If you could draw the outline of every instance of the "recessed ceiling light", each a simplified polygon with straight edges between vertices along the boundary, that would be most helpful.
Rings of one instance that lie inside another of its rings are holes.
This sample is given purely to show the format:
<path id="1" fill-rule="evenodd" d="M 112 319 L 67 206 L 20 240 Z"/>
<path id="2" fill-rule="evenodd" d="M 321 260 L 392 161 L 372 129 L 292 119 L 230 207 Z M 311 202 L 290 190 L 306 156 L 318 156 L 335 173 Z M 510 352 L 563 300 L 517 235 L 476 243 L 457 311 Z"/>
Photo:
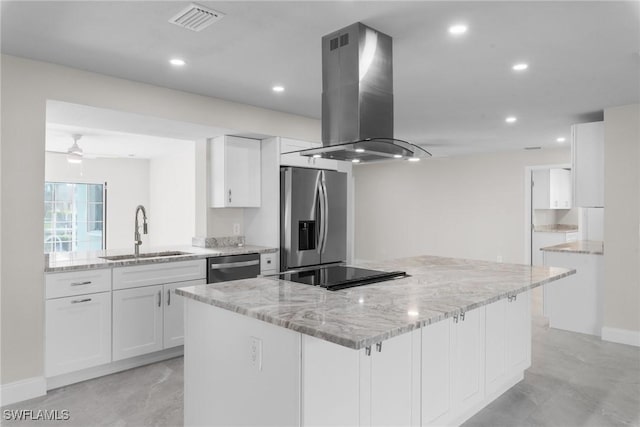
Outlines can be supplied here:
<path id="1" fill-rule="evenodd" d="M 321 155 L 319 154 L 315 154 L 311 157 L 316 158 L 321 158 Z"/>
<path id="2" fill-rule="evenodd" d="M 272 90 L 275 92 L 282 92 L 286 89 L 282 86 L 278 85 L 274 86 L 273 86 Z"/>
<path id="3" fill-rule="evenodd" d="M 505 119 L 506 124 L 507 123 L 515 123 L 517 120 L 517 118 L 513 116 L 510 116 Z"/>
<path id="4" fill-rule="evenodd" d="M 514 65 L 513 64 L 512 69 L 515 71 L 522 71 L 528 69 L 528 64 L 524 63 L 518 63 Z"/>
<path id="5" fill-rule="evenodd" d="M 169 61 L 171 65 L 181 67 L 179 66 L 183 66 L 187 63 L 182 59 L 178 58 L 174 58 Z"/>
<path id="6" fill-rule="evenodd" d="M 417 157 L 410 157 L 412 158 L 408 158 L 408 161 L 415 162 L 419 161 L 421 159 Z"/>
<path id="7" fill-rule="evenodd" d="M 403 157 L 403 156 L 399 154 L 395 154 L 394 156 L 393 154 L 393 157 L 398 159 Z"/>
<path id="8" fill-rule="evenodd" d="M 363 153 L 365 150 L 361 148 L 357 148 L 356 147 L 355 152 L 359 153 Z"/>
<path id="9" fill-rule="evenodd" d="M 461 24 L 458 24 L 450 26 L 448 30 L 450 34 L 456 35 L 460 35 L 466 33 L 468 29 L 467 25 Z"/>
<path id="10" fill-rule="evenodd" d="M 415 310 L 410 310 L 406 313 L 410 316 L 414 316 L 414 317 L 419 315 L 419 312 Z"/>
<path id="11" fill-rule="evenodd" d="M 566 138 L 564 137 L 559 137 L 555 140 L 559 143 L 562 143 L 566 141 Z"/>
<path id="12" fill-rule="evenodd" d="M 359 163 L 360 161 L 360 159 L 352 159 L 352 163 Z"/>

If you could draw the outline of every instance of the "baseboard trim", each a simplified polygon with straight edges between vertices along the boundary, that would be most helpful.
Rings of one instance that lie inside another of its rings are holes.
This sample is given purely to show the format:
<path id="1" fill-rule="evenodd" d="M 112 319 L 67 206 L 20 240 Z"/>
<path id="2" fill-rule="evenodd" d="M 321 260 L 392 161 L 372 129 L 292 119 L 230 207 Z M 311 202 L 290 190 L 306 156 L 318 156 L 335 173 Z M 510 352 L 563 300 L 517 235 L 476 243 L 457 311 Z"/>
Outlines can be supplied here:
<path id="1" fill-rule="evenodd" d="M 127 370 L 149 364 L 181 356 L 185 353 L 183 345 L 145 355 L 139 356 L 73 372 L 52 377 L 46 378 L 46 390 L 51 390 L 72 384 Z"/>
<path id="2" fill-rule="evenodd" d="M 607 327 L 603 327 L 601 331 L 601 337 L 603 341 L 606 341 L 640 347 L 640 331 L 637 331 Z"/>
<path id="3" fill-rule="evenodd" d="M 42 376 L 40 377 L 34 377 L 14 382 L 0 385 L 0 406 L 4 406 L 42 396 L 46 394 L 46 379 Z"/>

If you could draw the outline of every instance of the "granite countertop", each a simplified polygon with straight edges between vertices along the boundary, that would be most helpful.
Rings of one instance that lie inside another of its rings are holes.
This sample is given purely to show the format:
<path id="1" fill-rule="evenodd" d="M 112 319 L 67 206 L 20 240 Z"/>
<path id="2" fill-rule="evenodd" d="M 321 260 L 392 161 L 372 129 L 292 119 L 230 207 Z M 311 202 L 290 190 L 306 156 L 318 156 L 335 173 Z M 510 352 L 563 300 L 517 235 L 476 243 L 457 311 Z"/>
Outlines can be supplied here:
<path id="1" fill-rule="evenodd" d="M 184 246 L 147 247 L 141 246 L 140 254 L 170 251 L 178 251 L 187 253 L 182 255 L 151 258 L 145 258 L 110 261 L 100 257 L 132 254 L 134 249 L 107 250 L 84 252 L 49 253 L 48 265 L 45 260 L 45 272 L 58 272 L 78 270 L 95 269 L 158 263 L 203 259 L 211 257 L 257 253 L 273 253 L 279 250 L 276 248 L 252 245 L 215 247 L 211 248 L 205 248 L 185 245 Z"/>
<path id="2" fill-rule="evenodd" d="M 411 277 L 335 291 L 328 291 L 318 287 L 270 278 L 258 278 L 180 288 L 175 292 L 189 298 L 354 349 L 359 349 L 472 309 L 576 273 L 573 269 L 507 264 L 429 256 L 421 256 L 382 262 L 361 263 L 356 266 L 387 271 L 405 270 Z"/>
<path id="3" fill-rule="evenodd" d="M 534 226 L 534 232 L 544 232 L 565 233 L 578 232 L 578 225 L 562 224 L 551 224 L 549 225 L 538 225 Z"/>
<path id="4" fill-rule="evenodd" d="M 582 241 L 577 241 L 559 244 L 557 245 L 541 248 L 542 251 L 559 252 L 570 253 L 589 254 L 604 255 L 604 241 L 598 241 L 584 240 Z"/>

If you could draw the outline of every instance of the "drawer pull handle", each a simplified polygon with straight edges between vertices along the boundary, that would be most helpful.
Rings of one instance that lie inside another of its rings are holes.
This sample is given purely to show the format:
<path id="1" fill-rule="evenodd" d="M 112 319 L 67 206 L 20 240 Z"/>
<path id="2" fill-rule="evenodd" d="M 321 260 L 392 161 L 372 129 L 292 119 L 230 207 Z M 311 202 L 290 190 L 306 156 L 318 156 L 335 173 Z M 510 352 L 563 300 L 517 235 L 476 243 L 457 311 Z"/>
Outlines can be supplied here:
<path id="1" fill-rule="evenodd" d="M 86 299 L 73 300 L 72 299 L 71 304 L 73 304 L 89 302 L 93 299 L 90 298 L 84 298 Z"/>
<path id="2" fill-rule="evenodd" d="M 371 346 L 366 346 L 365 349 L 365 354 L 368 356 L 372 355 L 371 354 Z"/>
<path id="3" fill-rule="evenodd" d="M 158 307 L 161 307 L 162 292 L 160 289 L 158 292 Z"/>
<path id="4" fill-rule="evenodd" d="M 167 305 L 170 306 L 171 302 L 171 290 L 169 290 L 171 289 L 167 290 Z"/>
<path id="5" fill-rule="evenodd" d="M 72 286 L 77 286 L 88 285 L 92 283 L 92 281 L 85 281 L 81 282 L 73 282 L 69 285 Z"/>
<path id="6" fill-rule="evenodd" d="M 461 311 L 460 316 L 461 321 L 464 321 L 465 319 L 465 314 L 467 314 L 463 311 Z"/>
<path id="7" fill-rule="evenodd" d="M 379 352 L 383 351 L 382 350 L 382 342 L 378 342 L 377 344 L 376 342 L 376 350 Z"/>

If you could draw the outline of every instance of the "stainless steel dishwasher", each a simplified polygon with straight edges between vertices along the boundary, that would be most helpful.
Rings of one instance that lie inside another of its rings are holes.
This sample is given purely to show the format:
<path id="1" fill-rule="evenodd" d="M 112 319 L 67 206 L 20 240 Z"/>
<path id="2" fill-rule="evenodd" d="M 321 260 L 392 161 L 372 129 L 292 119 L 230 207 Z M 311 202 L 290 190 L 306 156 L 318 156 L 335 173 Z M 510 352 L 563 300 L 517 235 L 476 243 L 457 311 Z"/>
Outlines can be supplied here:
<path id="1" fill-rule="evenodd" d="M 207 283 L 213 283 L 257 277 L 260 273 L 260 254 L 248 254 L 246 255 L 236 255 L 207 258 Z"/>

